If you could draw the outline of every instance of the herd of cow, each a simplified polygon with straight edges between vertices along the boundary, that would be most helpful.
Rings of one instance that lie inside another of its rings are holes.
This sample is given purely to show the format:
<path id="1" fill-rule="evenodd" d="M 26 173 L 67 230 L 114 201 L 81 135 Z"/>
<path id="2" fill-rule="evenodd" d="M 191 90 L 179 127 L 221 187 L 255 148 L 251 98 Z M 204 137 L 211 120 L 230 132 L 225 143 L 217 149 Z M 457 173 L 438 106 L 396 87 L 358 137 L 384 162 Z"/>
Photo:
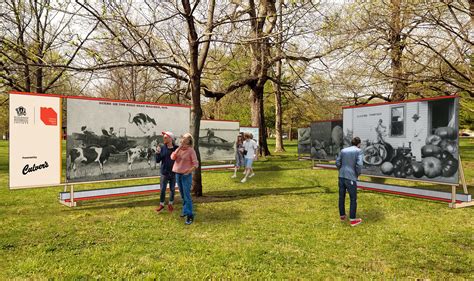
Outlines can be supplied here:
<path id="1" fill-rule="evenodd" d="M 114 145 L 98 146 L 93 145 L 85 147 L 77 147 L 70 149 L 67 156 L 68 158 L 68 165 L 67 169 L 70 174 L 72 170 L 72 177 L 76 177 L 76 170 L 79 164 L 86 165 L 96 163 L 98 164 L 101 174 L 104 174 L 104 165 L 113 154 L 120 154 L 125 153 L 127 156 L 128 171 L 132 171 L 132 165 L 135 161 L 142 160 L 146 160 L 150 168 L 152 168 L 156 168 L 156 160 L 153 167 L 152 166 L 152 161 L 155 157 L 156 152 L 156 148 L 158 144 L 157 140 L 153 140 L 148 147 L 146 147 L 139 145 L 135 147 L 129 148 L 123 152 L 118 151 Z"/>

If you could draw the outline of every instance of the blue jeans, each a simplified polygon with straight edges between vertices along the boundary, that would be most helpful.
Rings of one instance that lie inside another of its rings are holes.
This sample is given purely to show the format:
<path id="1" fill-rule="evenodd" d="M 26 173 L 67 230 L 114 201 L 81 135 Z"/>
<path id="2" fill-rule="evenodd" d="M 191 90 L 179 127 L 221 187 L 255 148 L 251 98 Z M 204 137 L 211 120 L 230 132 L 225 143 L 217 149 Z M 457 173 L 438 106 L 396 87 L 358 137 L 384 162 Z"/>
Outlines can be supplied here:
<path id="1" fill-rule="evenodd" d="M 183 202 L 183 207 L 182 214 L 186 216 L 190 216 L 193 217 L 193 206 L 191 194 L 192 178 L 192 173 L 188 174 L 182 174 L 176 173 L 176 179 Z"/>
<path id="2" fill-rule="evenodd" d="M 160 203 L 164 204 L 167 184 L 169 183 L 170 192 L 170 196 L 169 201 L 171 205 L 174 202 L 175 190 L 176 176 L 173 174 L 168 175 L 164 175 L 162 174 L 160 178 L 160 184 L 161 188 L 160 193 Z"/>
<path id="3" fill-rule="evenodd" d="M 356 181 L 352 181 L 344 178 L 339 177 L 339 208 L 340 216 L 344 216 L 346 214 L 345 211 L 345 204 L 346 190 L 348 191 L 350 198 L 350 219 L 355 219 L 356 217 L 357 203 L 357 183 Z"/>

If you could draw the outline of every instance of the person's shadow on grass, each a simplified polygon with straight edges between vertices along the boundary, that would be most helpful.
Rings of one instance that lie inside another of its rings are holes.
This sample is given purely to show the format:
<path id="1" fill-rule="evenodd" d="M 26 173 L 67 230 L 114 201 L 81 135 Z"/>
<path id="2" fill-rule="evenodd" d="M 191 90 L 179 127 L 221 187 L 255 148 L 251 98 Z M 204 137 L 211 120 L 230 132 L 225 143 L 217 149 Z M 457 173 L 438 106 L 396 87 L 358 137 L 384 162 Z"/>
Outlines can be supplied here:
<path id="1" fill-rule="evenodd" d="M 384 214 L 381 210 L 377 209 L 374 209 L 370 208 L 372 209 L 362 210 L 357 212 L 357 217 L 359 217 L 363 219 L 365 223 L 366 222 L 375 223 L 381 221 L 382 221 L 385 219 L 385 215 Z"/>

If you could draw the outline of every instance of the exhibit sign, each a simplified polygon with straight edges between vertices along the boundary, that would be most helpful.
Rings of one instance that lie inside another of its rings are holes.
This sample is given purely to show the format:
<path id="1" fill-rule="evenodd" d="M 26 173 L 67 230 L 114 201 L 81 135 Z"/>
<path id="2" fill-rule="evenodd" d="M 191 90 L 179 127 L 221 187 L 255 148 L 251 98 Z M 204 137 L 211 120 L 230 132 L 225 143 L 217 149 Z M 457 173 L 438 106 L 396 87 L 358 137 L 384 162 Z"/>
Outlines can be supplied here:
<path id="1" fill-rule="evenodd" d="M 311 152 L 311 129 L 312 128 L 309 127 L 305 128 L 298 128 L 298 154 L 310 154 Z"/>
<path id="2" fill-rule="evenodd" d="M 253 137 L 253 141 L 254 139 L 256 143 L 259 144 L 259 128 L 257 127 L 240 127 L 240 132 L 243 133 L 251 133 Z"/>
<path id="3" fill-rule="evenodd" d="M 364 166 L 362 172 L 367 175 L 414 179 L 428 181 L 457 184 L 459 182 L 458 175 L 459 164 L 458 131 L 459 97 L 454 96 L 446 96 L 427 99 L 411 100 L 392 103 L 370 104 L 363 106 L 343 107 L 344 139 L 345 146 L 349 146 L 352 138 L 356 136 L 360 137 L 362 141 L 363 157 Z"/>
<path id="4" fill-rule="evenodd" d="M 14 189 L 39 186 L 47 186 L 60 184 L 61 178 L 61 98 L 54 96 L 43 94 L 35 94 L 19 93 L 11 92 L 9 98 L 9 126 L 10 130 L 9 151 L 9 188 Z"/>
<path id="5" fill-rule="evenodd" d="M 160 176 L 160 163 L 155 163 L 156 146 L 162 144 L 163 139 L 162 131 L 170 131 L 178 137 L 190 131 L 190 106 L 178 105 L 165 105 L 152 103 L 121 101 L 87 98 L 69 98 L 67 102 L 67 171 L 66 175 L 69 182 L 83 182 L 155 176 Z"/>
<path id="6" fill-rule="evenodd" d="M 343 146 L 343 124 L 342 120 L 325 120 L 311 123 L 310 135 L 311 137 L 311 158 L 321 160 L 335 160 L 338 154 Z"/>
<path id="7" fill-rule="evenodd" d="M 201 120 L 200 126 L 199 149 L 202 161 L 218 161 L 235 160 L 236 148 L 236 141 L 240 131 L 240 126 L 238 121 L 214 120 Z"/>

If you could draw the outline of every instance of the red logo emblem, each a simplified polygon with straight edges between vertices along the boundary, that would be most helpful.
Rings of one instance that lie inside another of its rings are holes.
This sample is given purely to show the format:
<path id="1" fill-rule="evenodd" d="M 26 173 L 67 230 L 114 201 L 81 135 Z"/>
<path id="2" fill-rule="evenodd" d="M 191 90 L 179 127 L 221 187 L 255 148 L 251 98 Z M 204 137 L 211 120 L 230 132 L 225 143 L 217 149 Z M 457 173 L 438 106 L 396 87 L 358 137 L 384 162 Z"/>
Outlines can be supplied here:
<path id="1" fill-rule="evenodd" d="M 56 126 L 57 124 L 57 114 L 54 110 L 53 108 L 43 107 L 41 107 L 40 110 L 40 119 L 42 120 L 45 125 Z"/>

